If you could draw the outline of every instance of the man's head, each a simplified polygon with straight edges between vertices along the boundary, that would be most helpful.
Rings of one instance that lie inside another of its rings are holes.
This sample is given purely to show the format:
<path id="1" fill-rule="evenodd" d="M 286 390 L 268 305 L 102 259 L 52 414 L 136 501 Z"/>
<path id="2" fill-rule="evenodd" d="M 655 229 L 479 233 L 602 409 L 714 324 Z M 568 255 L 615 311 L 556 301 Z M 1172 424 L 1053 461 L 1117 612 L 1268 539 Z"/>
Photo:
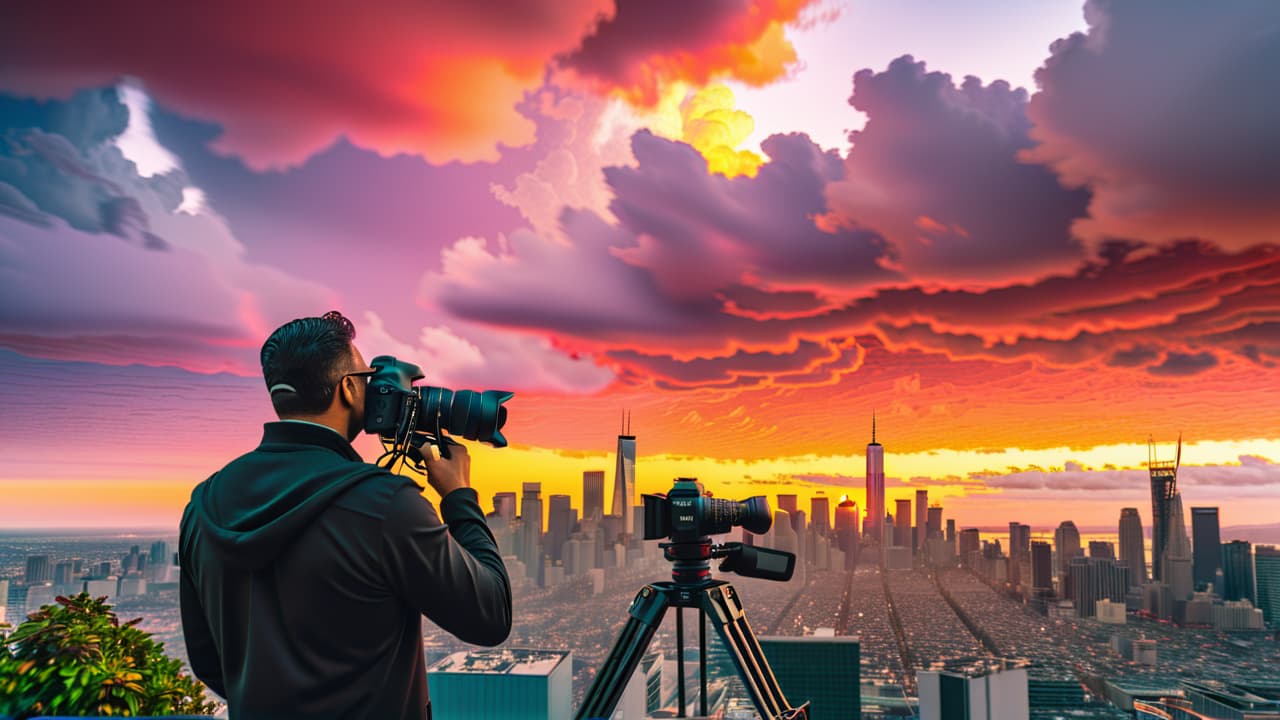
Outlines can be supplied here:
<path id="1" fill-rule="evenodd" d="M 342 433 L 351 441 L 362 429 L 367 375 L 372 372 L 354 345 L 355 329 L 351 322 L 336 310 L 322 316 L 296 319 L 275 330 L 264 344 L 260 356 L 264 377 L 276 414 L 283 419 L 303 419 L 327 425 Z"/>

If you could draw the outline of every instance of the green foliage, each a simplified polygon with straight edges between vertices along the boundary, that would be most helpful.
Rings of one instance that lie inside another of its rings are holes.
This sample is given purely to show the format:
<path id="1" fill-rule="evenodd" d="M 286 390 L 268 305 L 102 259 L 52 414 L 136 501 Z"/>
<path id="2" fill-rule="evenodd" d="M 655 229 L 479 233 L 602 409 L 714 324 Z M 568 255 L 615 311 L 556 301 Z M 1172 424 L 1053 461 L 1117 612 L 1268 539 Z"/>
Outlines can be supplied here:
<path id="1" fill-rule="evenodd" d="M 150 635 L 134 627 L 141 618 L 121 623 L 103 597 L 93 599 L 85 592 L 71 598 L 57 597 L 57 604 L 44 606 L 5 638 L 0 635 L 0 716 L 12 716 L 18 719 L 47 714 L 123 716 L 175 714 L 212 714 L 217 706 L 205 700 L 202 683 L 181 671 L 181 661 L 167 657 Z"/>

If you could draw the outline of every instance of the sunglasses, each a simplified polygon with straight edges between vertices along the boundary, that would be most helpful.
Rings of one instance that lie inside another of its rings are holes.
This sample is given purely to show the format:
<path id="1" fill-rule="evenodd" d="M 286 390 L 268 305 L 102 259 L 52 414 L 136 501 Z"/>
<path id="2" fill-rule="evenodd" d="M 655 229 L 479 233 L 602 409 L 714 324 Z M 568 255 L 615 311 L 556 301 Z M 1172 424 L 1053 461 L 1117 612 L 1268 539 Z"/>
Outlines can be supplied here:
<path id="1" fill-rule="evenodd" d="M 368 383 L 368 379 L 378 371 L 372 369 L 364 371 L 359 371 L 346 373 L 341 377 L 339 382 L 349 376 L 361 377 L 365 378 L 366 386 Z"/>

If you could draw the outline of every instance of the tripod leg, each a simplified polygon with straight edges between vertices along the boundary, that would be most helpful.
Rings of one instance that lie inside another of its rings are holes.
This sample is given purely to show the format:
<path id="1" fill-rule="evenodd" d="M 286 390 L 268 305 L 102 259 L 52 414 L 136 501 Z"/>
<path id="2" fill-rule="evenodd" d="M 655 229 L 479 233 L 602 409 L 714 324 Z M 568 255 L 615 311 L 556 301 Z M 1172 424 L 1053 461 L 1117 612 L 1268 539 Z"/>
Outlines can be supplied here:
<path id="1" fill-rule="evenodd" d="M 707 696 L 707 654 L 706 631 L 706 612 L 700 607 L 698 611 L 699 620 L 700 694 L 699 707 L 700 715 L 704 716 L 708 715 Z"/>
<path id="2" fill-rule="evenodd" d="M 576 720 L 595 720 L 611 718 L 626 686 L 643 656 L 670 603 L 667 593 L 648 584 L 636 596 L 629 610 L 629 617 L 608 655 L 604 664 L 593 682 L 575 716 Z"/>
<path id="3" fill-rule="evenodd" d="M 744 611 L 735 589 L 728 582 L 705 588 L 701 599 L 702 607 L 711 618 L 763 720 L 803 720 L 808 717 L 807 703 L 798 708 L 792 708 L 785 697 L 754 634 L 747 623 Z"/>
<path id="4" fill-rule="evenodd" d="M 676 635 L 677 659 L 678 705 L 678 718 L 686 718 L 686 696 L 684 654 L 683 613 L 683 607 L 677 606 L 676 611 Z"/>

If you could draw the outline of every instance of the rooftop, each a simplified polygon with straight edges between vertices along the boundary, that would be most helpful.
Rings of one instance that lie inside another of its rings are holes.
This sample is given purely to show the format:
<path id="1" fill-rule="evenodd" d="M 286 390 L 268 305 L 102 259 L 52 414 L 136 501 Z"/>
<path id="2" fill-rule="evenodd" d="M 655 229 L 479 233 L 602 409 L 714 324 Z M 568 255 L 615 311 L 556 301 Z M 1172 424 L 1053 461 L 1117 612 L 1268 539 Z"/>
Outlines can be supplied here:
<path id="1" fill-rule="evenodd" d="M 569 652 L 559 651 L 504 648 L 500 649 L 458 651 L 439 661 L 429 668 L 427 672 L 436 673 L 532 675 L 549 675 L 558 665 L 569 657 Z"/>

